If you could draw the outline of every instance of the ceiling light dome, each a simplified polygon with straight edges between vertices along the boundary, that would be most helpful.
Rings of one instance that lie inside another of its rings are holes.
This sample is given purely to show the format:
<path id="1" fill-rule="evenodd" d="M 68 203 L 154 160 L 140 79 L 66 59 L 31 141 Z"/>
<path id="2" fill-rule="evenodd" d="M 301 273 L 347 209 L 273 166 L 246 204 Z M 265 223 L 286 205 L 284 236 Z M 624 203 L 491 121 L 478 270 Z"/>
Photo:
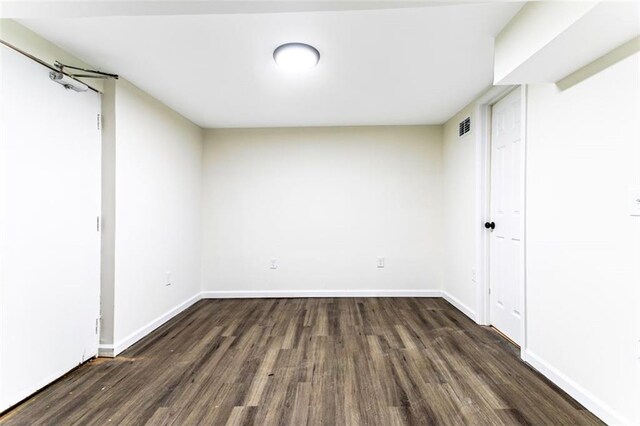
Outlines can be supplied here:
<path id="1" fill-rule="evenodd" d="M 318 50 L 312 46 L 302 43 L 287 43 L 277 47 L 274 51 L 273 56 L 276 63 L 279 67 L 287 71 L 296 72 L 306 71 L 315 67 L 318 63 L 320 58 L 320 54 Z"/>

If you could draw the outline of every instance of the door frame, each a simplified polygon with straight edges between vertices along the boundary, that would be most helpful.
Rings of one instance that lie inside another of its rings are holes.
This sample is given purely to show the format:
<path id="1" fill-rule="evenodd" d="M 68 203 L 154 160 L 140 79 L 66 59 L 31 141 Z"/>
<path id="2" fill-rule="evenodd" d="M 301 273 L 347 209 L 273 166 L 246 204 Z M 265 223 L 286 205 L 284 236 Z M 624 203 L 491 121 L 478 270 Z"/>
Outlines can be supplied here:
<path id="1" fill-rule="evenodd" d="M 522 210 L 521 221 L 524 243 L 519 257 L 522 265 L 521 312 L 521 344 L 520 351 L 522 356 L 527 346 L 526 307 L 526 246 L 527 242 L 526 233 L 526 169 L 527 89 L 527 85 L 509 85 L 507 86 L 494 86 L 476 101 L 474 111 L 476 119 L 475 145 L 476 149 L 476 216 L 477 220 L 476 231 L 476 257 L 475 261 L 476 277 L 476 322 L 481 325 L 490 326 L 489 265 L 489 235 L 484 227 L 484 223 L 490 218 L 491 172 L 491 110 L 494 105 L 514 90 L 520 90 L 521 101 L 521 140 L 523 144 L 522 154 L 522 191 L 521 206 Z"/>

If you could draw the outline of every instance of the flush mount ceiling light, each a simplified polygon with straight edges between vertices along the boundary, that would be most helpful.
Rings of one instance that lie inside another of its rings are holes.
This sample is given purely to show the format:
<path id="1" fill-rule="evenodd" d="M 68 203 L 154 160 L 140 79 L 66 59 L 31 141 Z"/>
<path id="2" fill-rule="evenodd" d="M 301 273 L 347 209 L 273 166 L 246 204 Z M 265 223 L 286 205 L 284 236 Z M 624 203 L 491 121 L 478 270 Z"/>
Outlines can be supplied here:
<path id="1" fill-rule="evenodd" d="M 306 71 L 315 67 L 318 63 L 320 58 L 320 54 L 318 50 L 312 46 L 302 43 L 286 43 L 276 48 L 273 53 L 274 60 L 279 67 L 287 71 L 296 72 Z"/>

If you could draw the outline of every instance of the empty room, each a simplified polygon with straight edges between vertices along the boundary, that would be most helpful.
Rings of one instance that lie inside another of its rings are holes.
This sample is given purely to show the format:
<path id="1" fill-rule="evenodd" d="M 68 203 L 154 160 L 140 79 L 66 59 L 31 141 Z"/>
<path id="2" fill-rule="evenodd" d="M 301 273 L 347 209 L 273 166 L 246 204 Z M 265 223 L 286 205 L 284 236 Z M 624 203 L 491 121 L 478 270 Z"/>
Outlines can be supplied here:
<path id="1" fill-rule="evenodd" d="M 0 425 L 640 425 L 640 1 L 542 1 L 536 2 L 325 0 L 81 1 L 0 1 Z"/>

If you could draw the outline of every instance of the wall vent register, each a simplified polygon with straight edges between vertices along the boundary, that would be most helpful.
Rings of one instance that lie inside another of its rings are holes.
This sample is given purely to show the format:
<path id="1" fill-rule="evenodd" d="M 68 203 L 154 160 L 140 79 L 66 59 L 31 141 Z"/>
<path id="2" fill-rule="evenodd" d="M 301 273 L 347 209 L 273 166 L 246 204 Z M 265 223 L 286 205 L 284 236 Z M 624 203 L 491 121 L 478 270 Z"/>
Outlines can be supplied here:
<path id="1" fill-rule="evenodd" d="M 470 132 L 471 128 L 471 124 L 470 117 L 467 117 L 459 123 L 459 137 L 461 137 Z"/>

